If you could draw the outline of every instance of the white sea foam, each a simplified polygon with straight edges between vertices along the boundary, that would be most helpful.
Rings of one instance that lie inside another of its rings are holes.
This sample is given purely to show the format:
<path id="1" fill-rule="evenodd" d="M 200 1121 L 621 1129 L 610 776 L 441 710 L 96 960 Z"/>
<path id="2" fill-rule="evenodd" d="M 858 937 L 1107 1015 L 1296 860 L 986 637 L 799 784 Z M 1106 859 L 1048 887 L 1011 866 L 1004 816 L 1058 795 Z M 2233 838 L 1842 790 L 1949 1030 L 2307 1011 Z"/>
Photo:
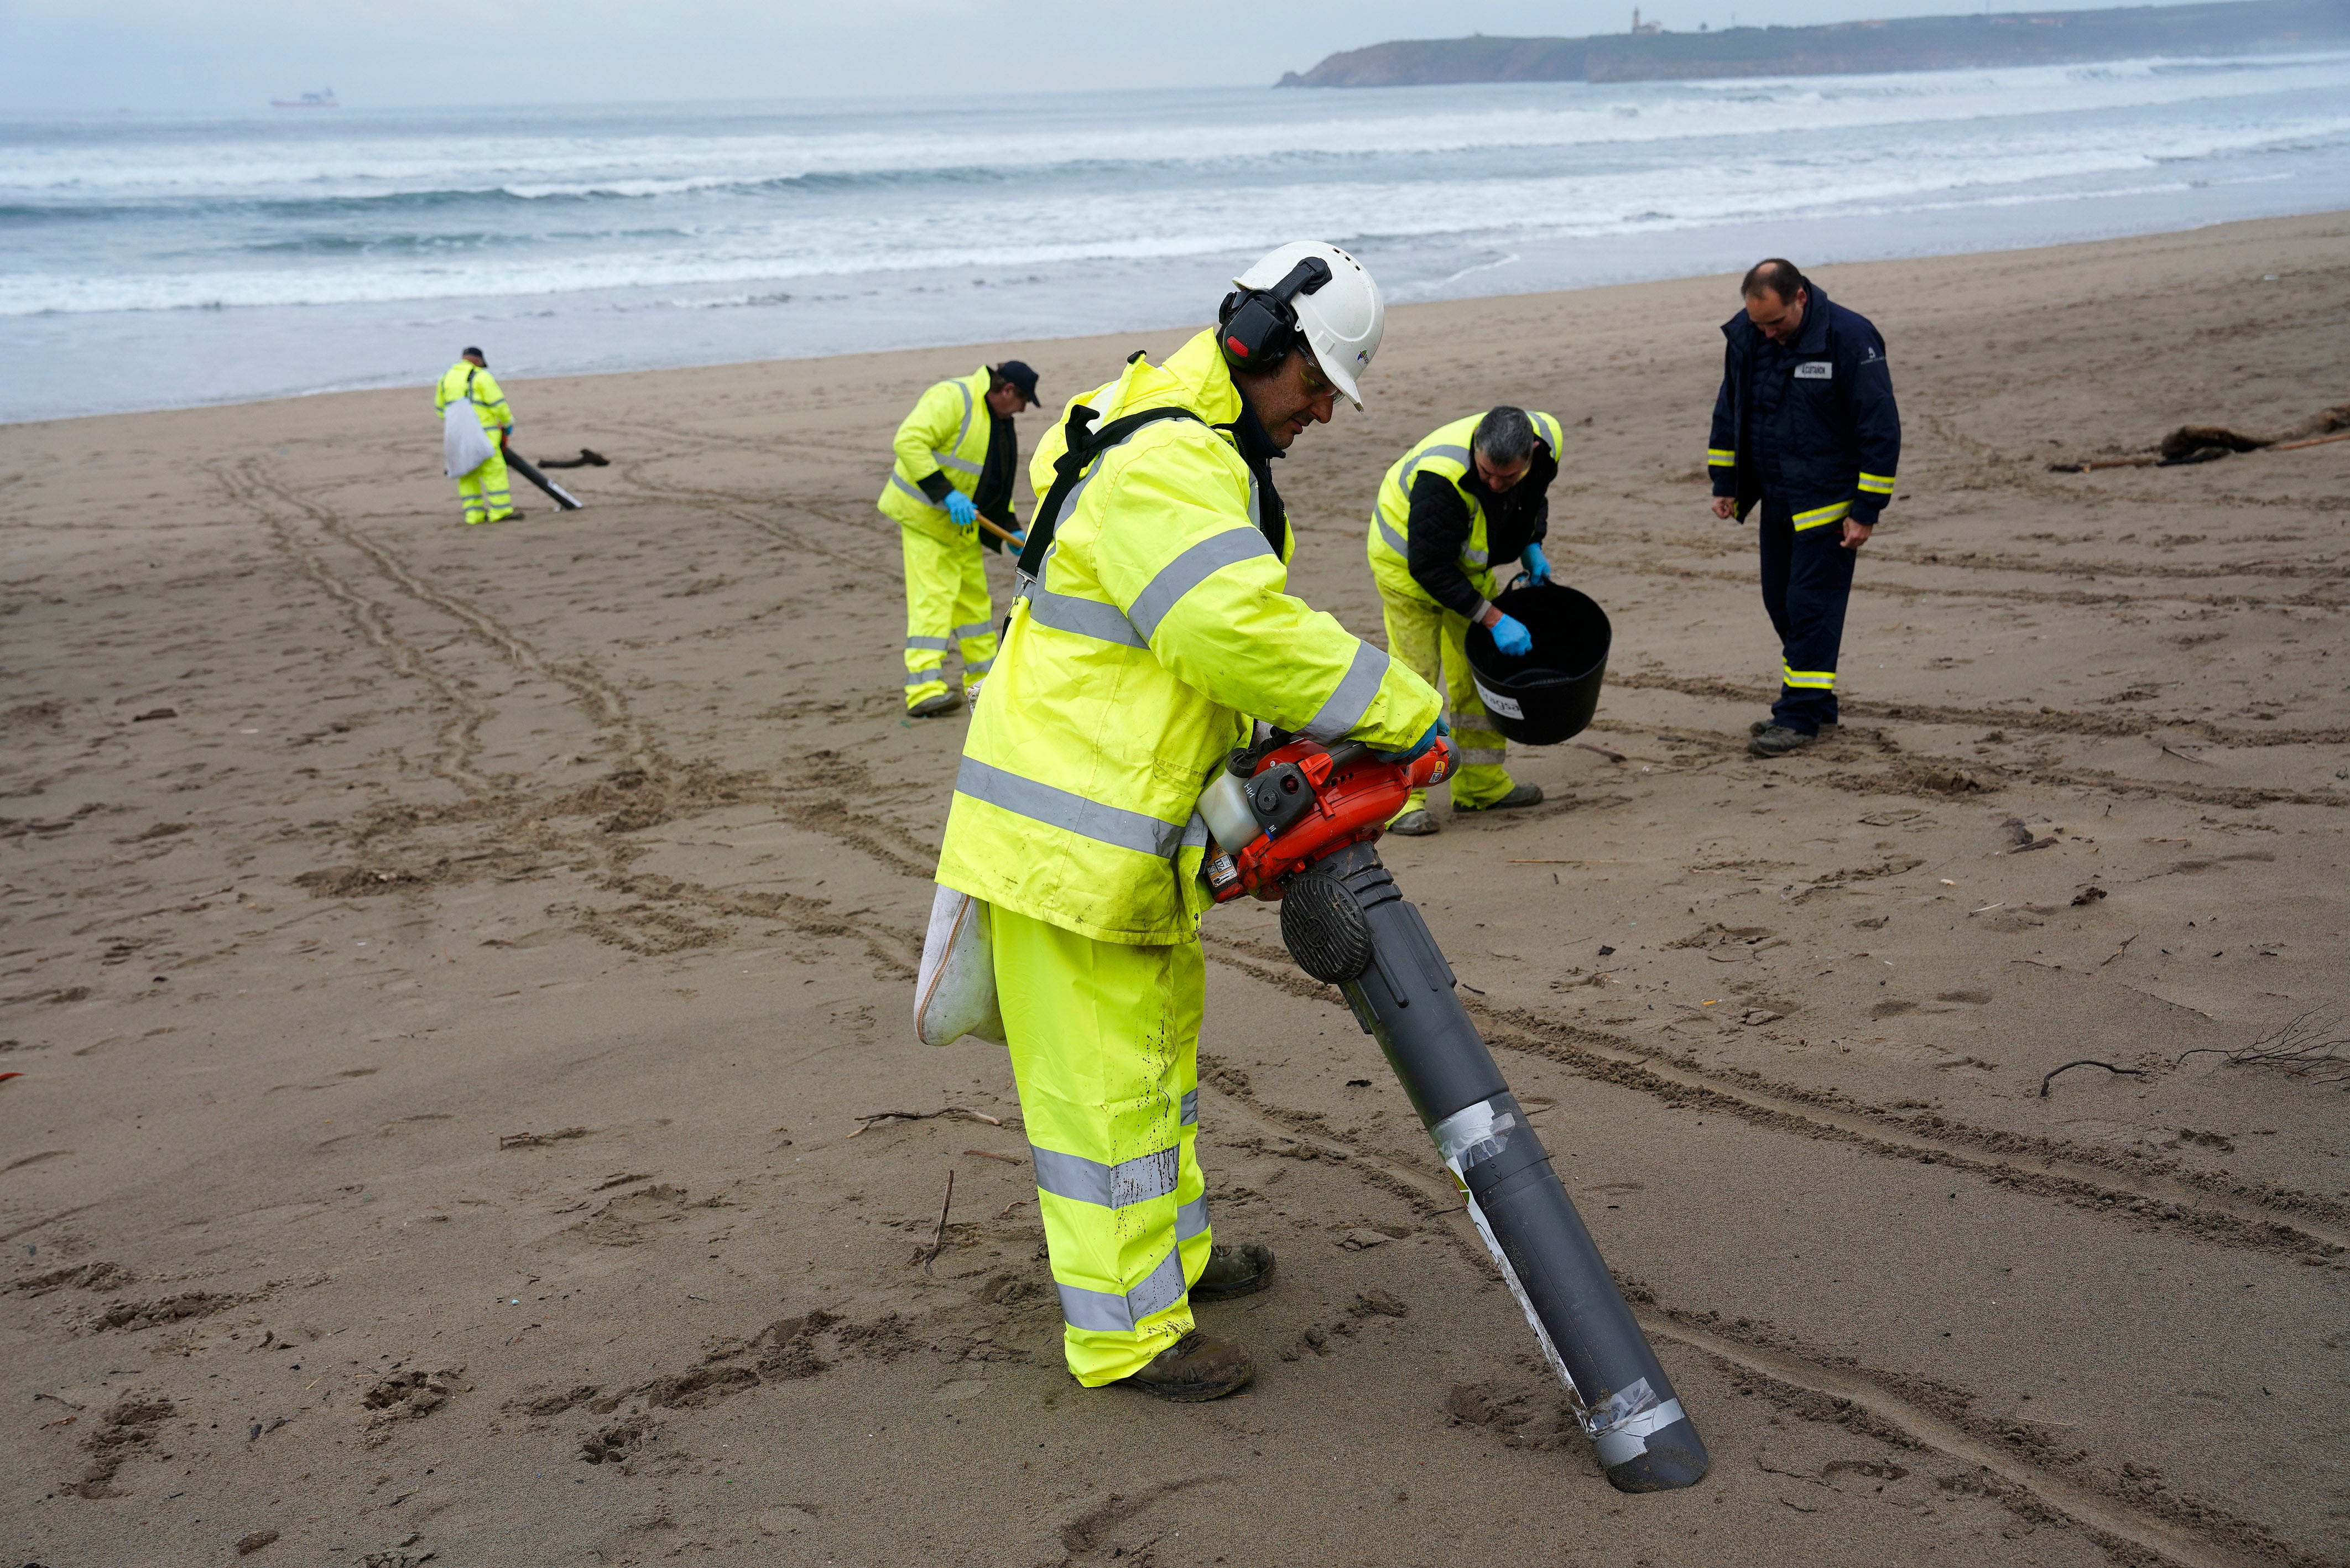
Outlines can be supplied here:
<path id="1" fill-rule="evenodd" d="M 1180 319 L 1237 259 L 1302 233 L 1344 241 L 1373 263 L 1397 299 L 1534 287 L 1736 263 L 1708 249 L 1733 232 L 1811 257 L 1829 234 L 1845 254 L 2004 244 L 2350 203 L 2350 54 L 2241 61 L 2158 61 L 1855 78 L 1605 85 L 1541 84 L 1346 92 L 1207 92 L 1034 98 L 977 116 L 911 113 L 905 105 L 532 109 L 464 115 L 349 111 L 294 121 L 75 120 L 0 123 L 0 358 L 37 352 L 92 379 L 88 407 L 216 394 L 223 333 L 271 342 L 277 360 L 319 367 L 253 389 L 348 383 L 372 344 L 463 334 L 537 344 L 543 368 L 601 369 L 709 355 L 807 352 Z M 0 387 L 0 418 L 26 417 Z"/>

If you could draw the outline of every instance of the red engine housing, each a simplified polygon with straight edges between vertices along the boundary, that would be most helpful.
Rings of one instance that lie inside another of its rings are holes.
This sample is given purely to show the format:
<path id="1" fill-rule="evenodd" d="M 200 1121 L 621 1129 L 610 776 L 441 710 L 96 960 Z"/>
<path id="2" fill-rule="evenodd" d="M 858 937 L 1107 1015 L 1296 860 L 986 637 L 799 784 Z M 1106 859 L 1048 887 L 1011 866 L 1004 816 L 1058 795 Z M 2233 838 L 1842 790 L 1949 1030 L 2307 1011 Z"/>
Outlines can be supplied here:
<path id="1" fill-rule="evenodd" d="M 1440 738 L 1429 751 L 1409 764 L 1383 762 L 1358 747 L 1347 761 L 1336 761 L 1328 750 L 1314 741 L 1298 740 L 1267 753 L 1257 762 L 1256 774 L 1285 763 L 1298 766 L 1315 792 L 1312 808 L 1275 835 L 1262 836 L 1231 855 L 1237 877 L 1215 888 L 1219 903 L 1246 893 L 1268 901 L 1281 899 L 1287 880 L 1311 864 L 1346 846 L 1377 839 L 1413 791 L 1443 781 L 1452 774 L 1455 753 L 1449 740 Z"/>

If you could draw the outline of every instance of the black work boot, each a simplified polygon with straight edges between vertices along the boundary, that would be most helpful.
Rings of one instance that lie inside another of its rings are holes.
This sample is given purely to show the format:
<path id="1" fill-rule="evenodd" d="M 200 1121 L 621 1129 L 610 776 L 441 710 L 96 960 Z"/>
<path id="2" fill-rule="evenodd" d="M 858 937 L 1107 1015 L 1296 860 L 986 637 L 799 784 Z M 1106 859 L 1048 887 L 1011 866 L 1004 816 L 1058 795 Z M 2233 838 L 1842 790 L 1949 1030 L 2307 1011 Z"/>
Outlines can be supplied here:
<path id="1" fill-rule="evenodd" d="M 963 699 L 951 690 L 932 694 L 911 705 L 908 710 L 909 717 L 929 717 L 948 715 L 957 711 L 963 705 Z"/>
<path id="2" fill-rule="evenodd" d="M 1202 1402 L 1225 1397 L 1247 1386 L 1256 1371 L 1249 1353 L 1236 1342 L 1217 1338 L 1194 1331 L 1120 1382 L 1144 1389 L 1173 1402 Z"/>
<path id="3" fill-rule="evenodd" d="M 1516 785 L 1503 797 L 1482 807 L 1464 807 L 1456 803 L 1454 808 L 1456 812 L 1496 811 L 1526 807 L 1540 804 L 1545 798 L 1540 785 L 1528 784 Z"/>
<path id="4" fill-rule="evenodd" d="M 1268 1287 L 1275 1265 L 1272 1250 L 1259 1243 L 1220 1243 L 1212 1245 L 1209 1261 L 1198 1282 L 1191 1286 L 1188 1294 L 1192 1302 L 1215 1301 L 1252 1293 Z"/>
<path id="5" fill-rule="evenodd" d="M 1439 825 L 1429 812 L 1423 808 L 1417 808 L 1402 814 L 1388 825 L 1386 831 L 1402 836 L 1427 836 L 1439 832 Z"/>
<path id="6" fill-rule="evenodd" d="M 1814 743 L 1816 737 L 1782 725 L 1773 724 L 1767 727 L 1751 740 L 1748 748 L 1750 754 L 1763 758 L 1777 758 Z"/>

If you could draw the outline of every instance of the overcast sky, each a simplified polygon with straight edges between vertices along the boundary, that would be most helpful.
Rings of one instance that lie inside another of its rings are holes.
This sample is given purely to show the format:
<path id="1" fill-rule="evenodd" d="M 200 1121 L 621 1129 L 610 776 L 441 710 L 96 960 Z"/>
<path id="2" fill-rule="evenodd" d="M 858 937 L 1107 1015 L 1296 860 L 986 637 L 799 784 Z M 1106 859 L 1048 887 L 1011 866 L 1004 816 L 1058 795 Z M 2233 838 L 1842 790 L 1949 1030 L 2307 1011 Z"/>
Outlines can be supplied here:
<path id="1" fill-rule="evenodd" d="M 1393 38 L 1490 34 L 1573 36 L 1628 27 L 1631 6 L 1585 1 L 1453 0 L 1442 5 L 1379 0 L 1274 6 L 1256 0 L 1075 5 L 1044 0 L 0 0 L 0 114 L 26 109 L 242 109 L 331 85 L 347 105 L 389 106 L 654 99 L 759 99 L 1195 86 L 1269 86 L 1284 70 L 1307 68 L 1327 53 Z M 1672 28 L 1814 22 L 1972 9 L 1960 0 L 1656 0 L 1648 15 Z"/>

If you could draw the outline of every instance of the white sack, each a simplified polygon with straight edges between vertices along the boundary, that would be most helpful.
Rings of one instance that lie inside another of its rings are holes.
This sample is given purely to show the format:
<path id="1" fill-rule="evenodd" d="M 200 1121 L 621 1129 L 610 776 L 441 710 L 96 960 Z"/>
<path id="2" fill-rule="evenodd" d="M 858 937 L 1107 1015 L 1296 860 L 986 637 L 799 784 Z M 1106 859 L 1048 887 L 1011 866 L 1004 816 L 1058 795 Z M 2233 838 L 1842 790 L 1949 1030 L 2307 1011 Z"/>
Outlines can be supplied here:
<path id="1" fill-rule="evenodd" d="M 969 1034 L 1002 1045 L 1004 1038 L 983 902 L 942 886 L 938 888 L 929 923 L 918 976 L 914 1017 L 916 1034 L 924 1044 L 944 1047 Z"/>
<path id="2" fill-rule="evenodd" d="M 476 408 L 469 398 L 450 403 L 444 411 L 444 476 L 455 480 L 473 472 L 493 456 L 494 450 L 480 421 Z"/>

